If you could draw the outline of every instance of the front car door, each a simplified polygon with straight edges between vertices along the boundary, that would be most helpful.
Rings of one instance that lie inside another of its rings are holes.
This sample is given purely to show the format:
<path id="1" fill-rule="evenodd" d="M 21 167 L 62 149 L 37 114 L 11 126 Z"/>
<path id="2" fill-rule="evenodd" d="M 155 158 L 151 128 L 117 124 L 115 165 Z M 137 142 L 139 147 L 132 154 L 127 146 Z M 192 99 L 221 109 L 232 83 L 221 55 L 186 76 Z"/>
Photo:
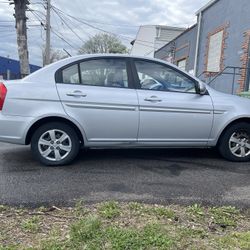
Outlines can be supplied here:
<path id="1" fill-rule="evenodd" d="M 86 59 L 67 66 L 57 72 L 57 87 L 60 98 L 67 114 L 80 123 L 84 130 L 88 141 L 84 143 L 94 146 L 98 146 L 106 143 L 111 144 L 136 142 L 137 138 L 139 118 L 138 105 L 138 100 L 136 92 L 132 85 L 131 80 L 130 67 L 126 58 L 115 58 L 104 57 L 98 58 Z"/>
<path id="2" fill-rule="evenodd" d="M 166 64 L 154 62 L 149 60 L 134 59 L 134 68 L 135 76 L 138 88 L 137 92 L 139 100 L 140 120 L 138 139 L 138 143 L 149 145 L 176 146 L 203 146 L 207 145 L 212 127 L 213 117 L 213 108 L 212 101 L 209 94 L 203 95 L 197 94 L 197 81 L 180 71 Z"/>

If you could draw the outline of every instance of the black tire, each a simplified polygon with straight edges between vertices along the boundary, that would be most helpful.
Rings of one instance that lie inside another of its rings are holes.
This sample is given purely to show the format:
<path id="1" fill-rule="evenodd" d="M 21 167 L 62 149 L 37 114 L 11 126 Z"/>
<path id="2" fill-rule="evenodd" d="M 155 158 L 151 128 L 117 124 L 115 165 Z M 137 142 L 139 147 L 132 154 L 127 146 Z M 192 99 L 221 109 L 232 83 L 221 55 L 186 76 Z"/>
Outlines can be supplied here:
<path id="1" fill-rule="evenodd" d="M 51 122 L 43 125 L 38 128 L 34 133 L 31 139 L 31 149 L 34 156 L 38 161 L 47 166 L 60 166 L 69 164 L 75 159 L 79 152 L 80 148 L 80 141 L 78 136 L 75 130 L 70 125 L 58 122 Z M 44 147 L 44 151 L 45 150 L 51 147 L 52 149 L 52 144 L 50 144 L 51 146 L 45 145 L 40 146 L 39 141 L 42 136 L 51 135 L 47 132 L 53 130 L 55 131 L 55 135 L 60 136 L 60 132 L 64 133 L 68 136 L 66 140 L 67 145 L 65 145 L 71 149 L 66 149 L 69 151 L 60 150 L 62 149 L 58 147 L 65 146 L 63 141 L 61 144 L 58 137 L 58 142 L 57 140 L 53 141 L 47 141 L 50 143 L 54 142 L 53 146 L 54 148 L 48 157 L 50 156 L 56 158 L 55 150 L 56 151 L 60 152 L 60 157 L 63 153 L 63 159 L 59 160 L 55 159 L 56 160 L 51 160 L 44 157 L 41 152 L 42 151 L 41 147 Z M 58 143 L 61 145 L 56 144 Z"/>
<path id="2" fill-rule="evenodd" d="M 236 156 L 235 153 L 234 155 L 230 149 L 230 145 L 232 145 L 232 147 L 239 147 L 239 148 L 236 153 L 240 154 L 241 146 L 241 145 L 235 142 L 235 144 L 230 143 L 230 139 L 235 133 L 242 134 L 248 136 L 248 140 L 245 142 L 250 143 L 250 124 L 245 122 L 240 122 L 234 124 L 228 128 L 226 130 L 222 135 L 219 141 L 218 148 L 221 155 L 225 158 L 230 161 L 237 162 L 246 162 L 250 160 L 250 154 L 246 154 L 246 156 L 244 157 Z"/>

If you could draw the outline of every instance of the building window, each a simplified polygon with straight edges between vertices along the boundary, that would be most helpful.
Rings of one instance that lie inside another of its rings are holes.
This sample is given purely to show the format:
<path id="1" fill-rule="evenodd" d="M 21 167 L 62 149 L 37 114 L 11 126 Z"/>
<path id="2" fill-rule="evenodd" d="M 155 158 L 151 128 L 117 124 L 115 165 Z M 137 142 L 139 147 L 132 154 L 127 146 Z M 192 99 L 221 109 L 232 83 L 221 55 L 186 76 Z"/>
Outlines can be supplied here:
<path id="1" fill-rule="evenodd" d="M 207 55 L 207 66 L 206 70 L 207 72 L 216 73 L 221 71 L 221 65 L 223 57 L 223 45 L 224 33 L 224 29 L 221 30 L 209 36 L 208 50 Z"/>
<path id="2" fill-rule="evenodd" d="M 177 65 L 180 69 L 185 71 L 186 69 L 187 59 L 185 58 L 186 59 L 182 59 L 178 61 L 177 60 Z"/>

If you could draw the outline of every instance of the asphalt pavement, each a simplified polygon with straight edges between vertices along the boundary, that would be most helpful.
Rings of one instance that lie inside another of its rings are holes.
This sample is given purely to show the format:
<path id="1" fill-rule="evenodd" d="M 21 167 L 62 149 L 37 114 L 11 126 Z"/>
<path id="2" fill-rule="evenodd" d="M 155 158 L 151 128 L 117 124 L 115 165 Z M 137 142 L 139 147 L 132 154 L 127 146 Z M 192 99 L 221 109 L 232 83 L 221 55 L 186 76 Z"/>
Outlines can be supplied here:
<path id="1" fill-rule="evenodd" d="M 0 204 L 35 207 L 43 205 L 71 205 L 80 198 L 87 203 L 94 203 L 106 200 L 132 201 L 167 204 L 171 203 L 180 204 L 187 204 L 200 203 L 206 205 L 233 205 L 246 208 L 250 208 L 250 163 L 234 163 L 224 160 L 214 149 L 149 149 L 83 150 L 75 162 L 70 166 L 52 168 L 42 166 L 34 160 L 29 147 L 0 143 Z"/>

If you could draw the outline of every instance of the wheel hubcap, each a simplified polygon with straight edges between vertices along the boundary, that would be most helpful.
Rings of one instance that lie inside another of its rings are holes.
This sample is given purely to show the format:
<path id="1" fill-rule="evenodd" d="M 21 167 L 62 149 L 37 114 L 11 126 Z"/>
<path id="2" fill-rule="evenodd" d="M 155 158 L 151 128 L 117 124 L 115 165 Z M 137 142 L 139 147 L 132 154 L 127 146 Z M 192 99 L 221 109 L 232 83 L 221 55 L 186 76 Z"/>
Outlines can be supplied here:
<path id="1" fill-rule="evenodd" d="M 248 133 L 244 132 L 235 132 L 231 137 L 229 141 L 229 148 L 231 152 L 231 153 L 237 157 L 243 158 L 249 156 L 250 154 L 250 142 Z"/>
<path id="2" fill-rule="evenodd" d="M 46 159 L 52 161 L 60 161 L 67 157 L 68 155 L 71 151 L 72 147 L 72 143 L 70 138 L 68 134 L 63 131 L 55 129 L 54 130 L 50 130 L 44 133 L 40 138 L 38 142 L 38 148 L 41 155 Z"/>

